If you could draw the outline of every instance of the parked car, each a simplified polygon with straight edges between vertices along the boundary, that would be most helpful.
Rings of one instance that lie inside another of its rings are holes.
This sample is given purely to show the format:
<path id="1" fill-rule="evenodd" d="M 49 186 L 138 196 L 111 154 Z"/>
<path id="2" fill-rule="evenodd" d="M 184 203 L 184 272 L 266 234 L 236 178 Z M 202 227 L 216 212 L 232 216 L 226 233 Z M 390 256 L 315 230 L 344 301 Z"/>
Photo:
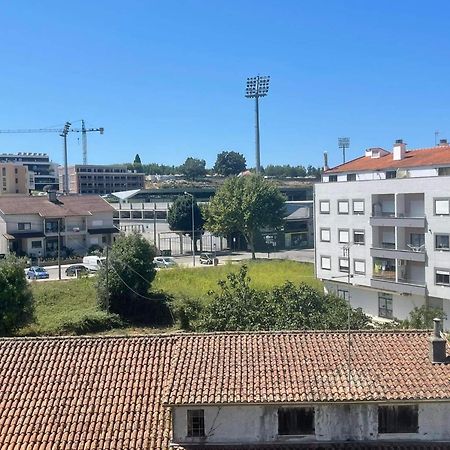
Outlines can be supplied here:
<path id="1" fill-rule="evenodd" d="M 87 275 L 92 272 L 89 267 L 83 264 L 74 264 L 66 268 L 65 272 L 66 276 L 72 276 L 83 275 Z"/>
<path id="2" fill-rule="evenodd" d="M 27 278 L 30 279 L 47 279 L 49 278 L 49 274 L 45 268 L 37 266 L 31 266 L 26 273 Z"/>
<path id="3" fill-rule="evenodd" d="M 177 264 L 173 258 L 169 257 L 165 257 L 161 256 L 162 257 L 155 257 L 153 261 L 153 262 L 157 268 L 172 268 L 177 266 Z"/>
<path id="4" fill-rule="evenodd" d="M 218 263 L 218 258 L 213 255 L 215 254 L 211 253 L 201 253 L 200 256 L 200 264 L 215 265 L 219 264 Z"/>

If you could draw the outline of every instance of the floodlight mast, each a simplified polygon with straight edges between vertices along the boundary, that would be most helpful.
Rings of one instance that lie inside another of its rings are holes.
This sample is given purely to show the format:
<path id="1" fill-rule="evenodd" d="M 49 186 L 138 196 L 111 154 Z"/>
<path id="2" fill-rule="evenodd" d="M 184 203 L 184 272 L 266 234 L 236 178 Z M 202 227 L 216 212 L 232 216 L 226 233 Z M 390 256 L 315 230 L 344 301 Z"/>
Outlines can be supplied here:
<path id="1" fill-rule="evenodd" d="M 256 173 L 261 173 L 260 156 L 260 141 L 259 118 L 259 97 L 263 97 L 267 95 L 269 88 L 270 76 L 259 76 L 247 78 L 246 94 L 245 95 L 246 98 L 255 98 L 255 139 Z"/>
<path id="2" fill-rule="evenodd" d="M 350 144 L 350 138 L 346 137 L 340 137 L 342 138 L 338 138 L 338 147 L 342 149 L 343 155 L 343 163 L 347 162 L 346 161 L 346 156 L 345 152 L 346 148 L 349 148 Z"/>

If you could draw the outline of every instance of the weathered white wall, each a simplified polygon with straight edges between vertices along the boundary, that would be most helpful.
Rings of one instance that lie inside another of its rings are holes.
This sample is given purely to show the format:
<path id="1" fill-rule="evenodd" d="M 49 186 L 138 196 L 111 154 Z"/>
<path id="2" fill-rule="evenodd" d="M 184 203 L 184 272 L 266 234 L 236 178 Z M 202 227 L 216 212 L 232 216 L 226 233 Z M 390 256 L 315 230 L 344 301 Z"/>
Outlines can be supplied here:
<path id="1" fill-rule="evenodd" d="M 249 406 L 207 406 L 199 408 L 205 410 L 205 422 L 206 438 L 187 438 L 187 410 L 196 408 L 180 407 L 172 408 L 173 432 L 172 441 L 176 443 L 200 442 L 217 443 L 299 442 L 365 440 L 386 440 L 393 439 L 406 440 L 410 439 L 427 441 L 450 439 L 450 401 L 441 403 L 424 403 L 419 405 L 419 428 L 418 433 L 410 434 L 378 434 L 378 413 L 377 404 L 373 403 L 361 404 L 321 404 L 315 406 L 315 435 L 307 436 L 278 436 L 277 405 Z"/>

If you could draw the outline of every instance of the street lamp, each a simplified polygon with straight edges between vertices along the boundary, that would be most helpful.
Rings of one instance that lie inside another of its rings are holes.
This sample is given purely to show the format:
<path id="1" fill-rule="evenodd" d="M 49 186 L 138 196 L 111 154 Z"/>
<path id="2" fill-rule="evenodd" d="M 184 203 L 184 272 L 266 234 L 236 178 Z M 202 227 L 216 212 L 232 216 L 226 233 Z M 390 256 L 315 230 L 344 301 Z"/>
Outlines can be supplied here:
<path id="1" fill-rule="evenodd" d="M 191 194 L 185 191 L 184 194 L 191 197 L 191 212 L 192 232 L 192 239 L 191 243 L 192 247 L 193 263 L 194 268 L 195 266 L 195 247 L 194 243 L 195 235 L 194 213 L 194 196 Z"/>
<path id="2" fill-rule="evenodd" d="M 261 168 L 260 165 L 260 145 L 259 122 L 259 97 L 263 97 L 267 95 L 269 87 L 270 76 L 259 76 L 247 78 L 246 92 L 245 97 L 250 98 L 255 98 L 255 130 L 256 164 L 256 173 L 260 173 Z"/>
<path id="3" fill-rule="evenodd" d="M 345 152 L 346 148 L 349 148 L 350 144 L 350 138 L 346 137 L 341 137 L 339 138 L 338 139 L 338 147 L 342 149 L 343 155 L 343 163 L 347 162 L 346 161 L 346 157 Z"/>

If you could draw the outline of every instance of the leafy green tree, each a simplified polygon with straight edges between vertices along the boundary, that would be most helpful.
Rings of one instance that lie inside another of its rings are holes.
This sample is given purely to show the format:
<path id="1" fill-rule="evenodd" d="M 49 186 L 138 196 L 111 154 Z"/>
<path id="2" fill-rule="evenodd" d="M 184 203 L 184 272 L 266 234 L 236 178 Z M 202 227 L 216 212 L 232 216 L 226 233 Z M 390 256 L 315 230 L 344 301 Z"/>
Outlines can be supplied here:
<path id="1" fill-rule="evenodd" d="M 435 308 L 428 307 L 427 305 L 423 305 L 420 307 L 415 307 L 409 314 L 409 318 L 399 322 L 401 328 L 424 329 L 432 329 L 434 325 L 433 321 L 434 317 L 443 320 L 447 318 L 447 316 L 443 310 Z"/>
<path id="2" fill-rule="evenodd" d="M 192 232 L 192 198 L 186 194 L 182 196 L 178 196 L 169 208 L 167 218 L 170 229 L 174 231 L 181 231 L 184 235 L 188 235 L 193 240 L 195 252 L 197 249 L 197 239 L 202 237 L 204 225 L 204 218 L 202 212 L 195 199 L 194 200 L 194 225 L 195 239 L 193 239 Z"/>
<path id="3" fill-rule="evenodd" d="M 149 296 L 148 292 L 156 273 L 153 262 L 156 253 L 154 248 L 140 234 L 135 233 L 128 235 L 122 235 L 115 241 L 109 253 L 108 262 L 103 265 L 98 274 L 96 285 L 98 302 L 101 308 L 118 314 L 123 317 L 132 317 L 138 314 L 139 305 Z"/>
<path id="4" fill-rule="evenodd" d="M 133 164 L 135 164 L 142 165 L 142 164 L 139 154 L 136 154 Z"/>
<path id="5" fill-rule="evenodd" d="M 195 180 L 204 177 L 206 174 L 206 164 L 205 160 L 188 157 L 182 166 L 180 167 L 182 172 L 188 179 Z"/>
<path id="6" fill-rule="evenodd" d="M 25 324 L 33 318 L 34 308 L 32 292 L 25 276 L 24 265 L 23 261 L 14 256 L 8 256 L 6 259 L 0 260 L 0 335 L 6 335 L 17 329 Z"/>
<path id="7" fill-rule="evenodd" d="M 274 184 L 257 175 L 251 175 L 240 177 L 234 177 L 227 180 L 217 192 L 206 209 L 206 228 L 214 234 L 219 235 L 228 235 L 235 232 L 239 232 L 243 234 L 252 253 L 252 258 L 255 259 L 255 248 L 254 244 L 257 233 L 263 228 L 269 228 L 276 229 L 282 226 L 285 214 L 285 198 Z"/>
<path id="8" fill-rule="evenodd" d="M 227 279 L 219 281 L 219 291 L 210 293 L 212 299 L 200 315 L 196 309 L 195 320 L 199 315 L 198 328 L 204 331 L 240 331 L 263 330 L 299 330 L 322 329 L 348 329 L 348 303 L 343 299 L 324 294 L 303 283 L 297 286 L 289 282 L 270 291 L 259 291 L 251 287 L 246 266 L 242 266 L 238 273 L 231 273 L 227 275 Z M 369 327 L 370 319 L 359 309 L 350 309 L 350 323 L 351 329 L 363 329 Z"/>
<path id="9" fill-rule="evenodd" d="M 234 151 L 224 151 L 218 154 L 216 162 L 214 166 L 214 171 L 219 174 L 225 176 L 236 175 L 246 170 L 246 161 L 245 157 L 241 154 Z"/>
<path id="10" fill-rule="evenodd" d="M 139 154 L 136 154 L 132 167 L 132 169 L 140 173 L 142 173 L 144 169 L 143 168 L 143 167 Z"/>

